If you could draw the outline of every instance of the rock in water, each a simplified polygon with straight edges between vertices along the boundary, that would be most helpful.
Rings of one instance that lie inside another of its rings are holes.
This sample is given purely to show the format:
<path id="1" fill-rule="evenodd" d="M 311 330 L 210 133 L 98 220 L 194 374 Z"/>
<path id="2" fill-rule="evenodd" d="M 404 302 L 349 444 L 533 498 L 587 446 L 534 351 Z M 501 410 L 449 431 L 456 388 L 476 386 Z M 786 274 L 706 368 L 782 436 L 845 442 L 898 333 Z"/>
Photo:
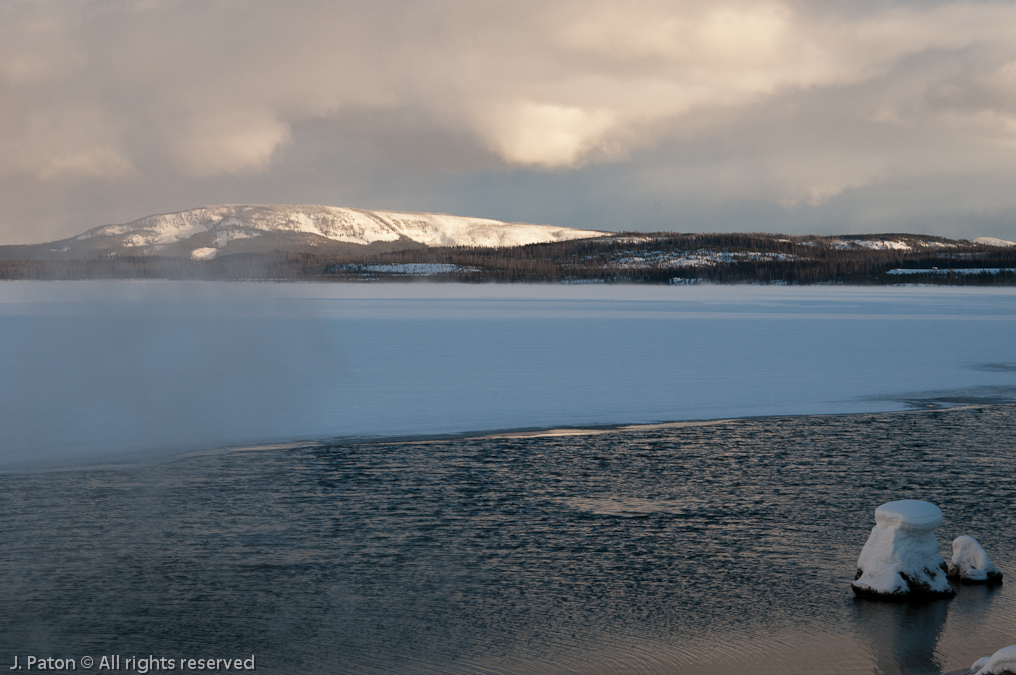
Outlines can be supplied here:
<path id="1" fill-rule="evenodd" d="M 956 594 L 947 581 L 945 562 L 940 553 L 934 530 L 942 524 L 942 511 L 931 503 L 914 500 L 903 500 L 884 504 L 875 510 L 876 523 L 859 557 L 857 574 L 851 587 L 858 596 L 892 600 L 924 598 L 948 598 Z"/>
<path id="2" fill-rule="evenodd" d="M 990 657 L 983 657 L 974 663 L 970 669 L 970 675 L 1012 675 L 1016 674 L 1016 646 L 1011 646 L 999 650 Z"/>
<path id="3" fill-rule="evenodd" d="M 953 552 L 951 563 L 948 567 L 948 577 L 957 578 L 961 583 L 997 585 L 1002 583 L 1003 575 L 993 564 L 984 550 L 972 536 L 963 535 L 956 538 L 952 543 Z"/>

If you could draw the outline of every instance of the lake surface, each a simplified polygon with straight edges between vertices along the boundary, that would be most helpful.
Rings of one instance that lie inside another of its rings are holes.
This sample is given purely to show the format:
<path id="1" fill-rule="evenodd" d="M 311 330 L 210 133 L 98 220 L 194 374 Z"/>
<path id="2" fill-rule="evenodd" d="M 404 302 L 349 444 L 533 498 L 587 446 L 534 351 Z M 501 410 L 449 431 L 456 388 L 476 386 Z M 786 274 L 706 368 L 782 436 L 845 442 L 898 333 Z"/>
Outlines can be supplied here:
<path id="1" fill-rule="evenodd" d="M 948 410 L 770 418 L 618 430 L 597 434 L 470 438 L 412 443 L 314 444 L 262 450 L 209 452 L 149 465 L 0 474 L 0 656 L 9 667 L 15 654 L 72 658 L 107 655 L 227 658 L 257 656 L 257 670 L 269 673 L 721 673 L 938 673 L 955 670 L 1016 641 L 1016 509 L 1016 405 L 998 404 Z M 994 590 L 963 586 L 954 600 L 917 604 L 884 604 L 854 599 L 848 586 L 879 503 L 906 498 L 931 500 L 942 508 L 946 522 L 937 534 L 944 551 L 958 534 L 975 535 L 1007 577 L 1007 584 Z"/>
<path id="2" fill-rule="evenodd" d="M 0 468 L 86 464 L 234 445 L 326 439 L 434 435 L 502 429 L 642 423 L 770 415 L 889 411 L 927 405 L 1016 400 L 1016 289 L 702 286 L 676 288 L 635 286 L 481 286 L 418 284 L 229 284 L 170 282 L 8 282 L 0 284 Z"/>

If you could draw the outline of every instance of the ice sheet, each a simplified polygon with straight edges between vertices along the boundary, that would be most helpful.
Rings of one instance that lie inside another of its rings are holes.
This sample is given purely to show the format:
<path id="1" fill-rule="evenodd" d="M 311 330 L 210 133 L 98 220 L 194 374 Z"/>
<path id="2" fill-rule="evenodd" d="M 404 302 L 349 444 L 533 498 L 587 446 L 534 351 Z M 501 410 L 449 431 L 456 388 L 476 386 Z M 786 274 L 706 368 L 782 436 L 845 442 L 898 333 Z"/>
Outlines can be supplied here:
<path id="1" fill-rule="evenodd" d="M 9 467 L 29 462 L 78 463 L 164 451 L 335 437 L 406 436 L 523 428 L 638 423 L 767 415 L 879 411 L 959 400 L 984 401 L 1016 399 L 1016 289 L 700 286 L 691 287 L 408 284 L 241 284 L 166 282 L 4 282 L 0 288 L 0 465 Z"/>

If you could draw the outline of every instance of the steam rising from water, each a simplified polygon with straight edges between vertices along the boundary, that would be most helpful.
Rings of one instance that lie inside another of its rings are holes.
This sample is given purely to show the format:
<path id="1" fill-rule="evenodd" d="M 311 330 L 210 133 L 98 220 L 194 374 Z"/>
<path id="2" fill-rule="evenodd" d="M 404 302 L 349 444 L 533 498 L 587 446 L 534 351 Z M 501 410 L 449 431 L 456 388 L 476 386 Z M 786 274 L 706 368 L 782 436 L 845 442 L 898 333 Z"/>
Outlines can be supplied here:
<path id="1" fill-rule="evenodd" d="M 311 316 L 285 316 L 285 301 L 261 289 L 243 285 L 141 284 L 92 284 L 25 285 L 5 294 L 0 317 L 0 339 L 3 356 L 1 393 L 3 464 L 106 461 L 161 450 L 176 450 L 301 437 L 301 432 L 320 432 L 326 411 L 313 394 L 328 379 L 341 382 L 344 358 L 338 346 Z"/>

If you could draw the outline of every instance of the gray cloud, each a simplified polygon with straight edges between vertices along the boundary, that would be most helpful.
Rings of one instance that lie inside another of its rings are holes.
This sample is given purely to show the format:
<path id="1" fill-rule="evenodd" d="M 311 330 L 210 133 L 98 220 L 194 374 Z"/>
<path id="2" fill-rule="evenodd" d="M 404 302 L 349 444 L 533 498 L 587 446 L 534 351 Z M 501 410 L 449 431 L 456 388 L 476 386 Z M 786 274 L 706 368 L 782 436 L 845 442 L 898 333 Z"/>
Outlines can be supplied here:
<path id="1" fill-rule="evenodd" d="M 960 235 L 979 227 L 982 233 L 1016 238 L 1011 180 L 1016 177 L 1016 7 L 1008 3 L 938 3 L 748 1 L 466 0 L 384 2 L 127 0 L 13 0 L 0 6 L 0 227 L 7 242 L 49 240 L 99 224 L 209 203 L 242 202 L 317 203 L 395 209 L 438 210 L 508 219 L 619 229 L 752 229 L 826 231 L 914 229 Z"/>

